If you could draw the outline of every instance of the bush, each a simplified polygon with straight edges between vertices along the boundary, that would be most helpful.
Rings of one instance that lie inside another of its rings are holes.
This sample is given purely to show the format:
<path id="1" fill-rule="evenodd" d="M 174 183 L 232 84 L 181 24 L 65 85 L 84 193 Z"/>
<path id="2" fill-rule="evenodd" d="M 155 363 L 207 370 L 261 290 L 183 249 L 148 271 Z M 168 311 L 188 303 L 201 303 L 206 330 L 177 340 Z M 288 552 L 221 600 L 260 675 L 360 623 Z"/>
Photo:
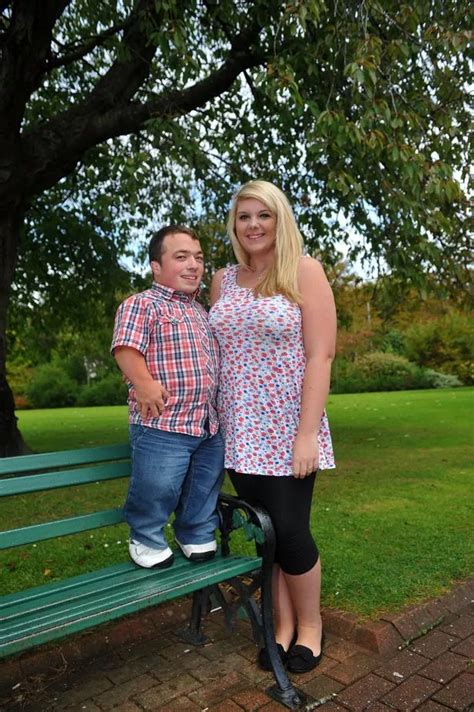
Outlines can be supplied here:
<path id="1" fill-rule="evenodd" d="M 450 388 L 463 386 L 463 384 L 457 376 L 438 372 L 432 369 L 419 369 L 421 377 L 421 381 L 425 384 L 416 387 L 425 388 Z"/>
<path id="2" fill-rule="evenodd" d="M 368 377 L 373 375 L 391 377 L 403 377 L 413 374 L 413 365 L 405 357 L 392 353 L 375 351 L 364 355 L 356 359 L 354 365 L 358 372 Z"/>
<path id="3" fill-rule="evenodd" d="M 456 376 L 466 385 L 474 385 L 474 322 L 467 314 L 453 312 L 438 318 L 434 318 L 424 323 L 416 323 L 405 332 L 406 353 L 408 357 L 420 366 Z"/>
<path id="4" fill-rule="evenodd" d="M 387 391 L 411 389 L 416 388 L 431 387 L 422 383 L 421 370 L 405 358 L 396 354 L 380 352 L 372 352 L 359 357 L 353 362 L 345 362 L 339 363 L 335 373 L 332 389 L 333 393 L 352 392 Z"/>
<path id="5" fill-rule="evenodd" d="M 382 339 L 381 348 L 382 351 L 387 353 L 392 353 L 404 356 L 405 355 L 406 347 L 404 335 L 399 331 L 395 329 L 391 329 L 391 330 L 384 334 Z"/>
<path id="6" fill-rule="evenodd" d="M 15 396 L 18 395 L 25 396 L 32 378 L 33 370 L 32 366 L 30 364 L 15 360 L 7 362 L 7 376 L 9 384 Z"/>
<path id="7" fill-rule="evenodd" d="M 385 383 L 389 390 L 401 390 L 405 388 L 413 387 L 413 383 L 416 377 L 416 367 L 404 357 L 393 353 L 377 352 L 373 352 L 362 356 L 356 359 L 352 367 L 354 375 L 361 377 L 369 382 Z"/>
<path id="8" fill-rule="evenodd" d="M 80 354 L 73 353 L 66 357 L 58 360 L 57 364 L 67 373 L 69 377 L 79 385 L 83 385 L 87 383 L 87 372 L 84 361 L 84 357 Z"/>
<path id="9" fill-rule="evenodd" d="M 463 385 L 461 381 L 455 376 L 438 372 L 432 369 L 421 368 L 410 362 L 405 358 L 394 354 L 381 352 L 374 352 L 360 357 L 353 362 L 338 358 L 335 361 L 332 377 L 331 393 L 344 393 L 439 388 L 451 388 Z"/>
<path id="10" fill-rule="evenodd" d="M 77 406 L 125 405 L 127 397 L 127 388 L 120 374 L 116 373 L 108 375 L 81 388 L 77 401 Z"/>
<path id="11" fill-rule="evenodd" d="M 27 390 L 27 397 L 32 406 L 36 408 L 63 407 L 71 406 L 75 404 L 78 390 L 77 385 L 62 368 L 57 365 L 47 364 L 37 368 L 34 373 Z"/>

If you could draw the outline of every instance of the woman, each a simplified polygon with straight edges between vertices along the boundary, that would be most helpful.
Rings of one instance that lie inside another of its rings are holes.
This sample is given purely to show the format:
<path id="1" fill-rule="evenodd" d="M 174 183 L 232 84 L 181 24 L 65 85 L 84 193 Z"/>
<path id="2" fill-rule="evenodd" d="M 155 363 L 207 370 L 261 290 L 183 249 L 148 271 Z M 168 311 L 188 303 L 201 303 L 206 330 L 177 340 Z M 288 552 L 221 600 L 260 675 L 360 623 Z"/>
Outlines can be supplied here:
<path id="1" fill-rule="evenodd" d="M 276 555 L 273 579 L 275 634 L 282 660 L 293 673 L 312 670 L 321 660 L 322 628 L 319 605 L 321 569 L 318 550 L 309 529 L 311 502 L 316 470 L 334 468 L 331 440 L 324 407 L 329 389 L 331 365 L 335 347 L 336 319 L 333 295 L 320 263 L 312 258 L 303 256 L 303 241 L 287 198 L 278 188 L 265 181 L 252 181 L 242 186 L 233 200 L 228 221 L 228 230 L 238 264 L 216 272 L 211 289 L 210 324 L 219 342 L 221 354 L 218 407 L 225 444 L 225 463 L 238 496 L 261 504 L 270 513 L 276 532 Z M 265 669 L 270 669 L 267 651 L 259 652 L 259 664 Z"/>

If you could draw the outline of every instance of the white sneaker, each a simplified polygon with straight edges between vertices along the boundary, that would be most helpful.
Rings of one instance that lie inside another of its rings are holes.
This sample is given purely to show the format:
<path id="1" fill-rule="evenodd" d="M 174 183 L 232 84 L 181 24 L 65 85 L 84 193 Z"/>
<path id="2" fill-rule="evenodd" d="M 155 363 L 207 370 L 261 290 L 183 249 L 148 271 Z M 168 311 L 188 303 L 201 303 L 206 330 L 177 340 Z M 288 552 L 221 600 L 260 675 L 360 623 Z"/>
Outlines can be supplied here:
<path id="1" fill-rule="evenodd" d="M 168 547 L 161 550 L 154 549 L 134 540 L 130 539 L 129 544 L 129 554 L 134 563 L 143 568 L 164 567 L 170 566 L 173 562 L 174 556 L 172 550 Z"/>
<path id="2" fill-rule="evenodd" d="M 215 540 L 202 544 L 181 544 L 176 538 L 176 542 L 187 559 L 198 562 L 203 562 L 213 558 L 217 549 L 217 544 Z"/>

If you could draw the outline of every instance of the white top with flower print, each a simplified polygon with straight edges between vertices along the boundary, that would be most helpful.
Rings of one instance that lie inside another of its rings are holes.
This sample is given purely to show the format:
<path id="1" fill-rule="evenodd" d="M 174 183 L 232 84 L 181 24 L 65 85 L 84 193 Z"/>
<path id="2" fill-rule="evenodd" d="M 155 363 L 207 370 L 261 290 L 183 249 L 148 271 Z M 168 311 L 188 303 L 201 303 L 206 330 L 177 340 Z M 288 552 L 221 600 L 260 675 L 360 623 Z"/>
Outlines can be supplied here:
<path id="1" fill-rule="evenodd" d="M 223 276 L 220 297 L 210 311 L 209 323 L 219 343 L 221 359 L 218 396 L 218 408 L 220 424 L 225 441 L 225 466 L 241 473 L 281 476 L 292 476 L 292 450 L 299 422 L 302 386 L 306 362 L 303 341 L 301 312 L 299 306 L 281 295 L 270 297 L 256 297 L 253 291 L 237 285 L 238 265 L 226 269 Z M 335 467 L 331 437 L 327 417 L 324 411 L 318 433 L 320 469 L 331 469 Z"/>

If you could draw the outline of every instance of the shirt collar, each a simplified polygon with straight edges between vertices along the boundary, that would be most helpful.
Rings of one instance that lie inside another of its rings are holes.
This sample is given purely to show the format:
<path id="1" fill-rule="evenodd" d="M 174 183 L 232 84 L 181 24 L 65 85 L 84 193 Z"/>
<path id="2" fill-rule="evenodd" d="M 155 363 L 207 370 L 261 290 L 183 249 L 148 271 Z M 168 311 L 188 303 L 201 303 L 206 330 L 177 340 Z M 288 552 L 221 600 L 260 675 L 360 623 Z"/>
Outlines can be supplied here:
<path id="1" fill-rule="evenodd" d="M 198 297 L 199 291 L 199 287 L 195 292 L 191 294 L 174 290 L 173 288 L 167 287 L 154 281 L 151 288 L 155 295 L 168 300 L 174 300 L 186 302 L 192 302 Z"/>

